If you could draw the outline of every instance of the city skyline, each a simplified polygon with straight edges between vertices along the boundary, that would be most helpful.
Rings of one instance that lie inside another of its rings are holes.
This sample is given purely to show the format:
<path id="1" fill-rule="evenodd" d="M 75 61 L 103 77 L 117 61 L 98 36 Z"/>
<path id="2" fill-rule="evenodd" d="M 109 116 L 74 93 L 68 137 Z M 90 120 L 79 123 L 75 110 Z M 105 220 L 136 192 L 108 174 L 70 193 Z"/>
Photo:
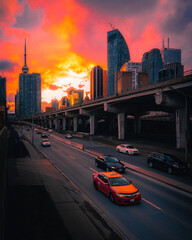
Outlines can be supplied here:
<path id="1" fill-rule="evenodd" d="M 57 5 L 50 1 L 26 1 L 20 0 L 7 2 L 3 0 L 1 5 L 3 19 L 0 23 L 1 24 L 0 41 L 2 52 L 0 62 L 0 75 L 7 78 L 7 97 L 8 101 L 12 102 L 18 88 L 18 84 L 19 74 L 23 65 L 23 41 L 27 37 L 28 45 L 28 66 L 31 72 L 38 72 L 42 74 L 42 101 L 48 102 L 56 96 L 59 100 L 64 94 L 69 85 L 79 89 L 79 84 L 84 91 L 89 91 L 90 87 L 89 82 L 89 71 L 94 65 L 99 65 L 107 70 L 107 31 L 111 31 L 110 23 L 122 33 L 128 45 L 132 61 L 141 61 L 143 53 L 149 51 L 153 48 L 162 48 L 162 39 L 169 37 L 171 48 L 178 48 L 182 50 L 182 63 L 185 67 L 185 70 L 192 68 L 190 58 L 192 49 L 190 43 L 191 26 L 190 23 L 192 21 L 188 13 L 192 7 L 189 1 L 182 3 L 176 0 L 170 1 L 145 1 L 145 8 L 142 6 L 144 3 L 130 3 L 126 1 L 106 1 L 103 3 L 93 0 L 88 2 L 81 0 L 75 1 L 71 0 L 65 1 L 57 1 Z"/>

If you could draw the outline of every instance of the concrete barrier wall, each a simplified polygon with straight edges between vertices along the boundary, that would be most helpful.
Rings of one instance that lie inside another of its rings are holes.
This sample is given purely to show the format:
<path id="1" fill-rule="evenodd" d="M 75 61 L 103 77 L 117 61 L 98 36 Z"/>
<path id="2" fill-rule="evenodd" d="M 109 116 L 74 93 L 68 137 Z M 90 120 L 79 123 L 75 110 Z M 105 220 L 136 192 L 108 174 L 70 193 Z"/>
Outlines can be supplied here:
<path id="1" fill-rule="evenodd" d="M 6 189 L 7 181 L 6 183 L 7 175 L 7 129 L 5 126 L 0 132 L 0 239 L 4 239 L 5 221 L 5 205 Z"/>
<path id="2" fill-rule="evenodd" d="M 59 141 L 63 142 L 76 148 L 83 150 L 84 149 L 84 145 L 82 144 L 78 144 L 80 143 L 73 142 L 69 140 L 62 138 L 59 137 L 54 135 L 52 135 L 50 136 L 58 140 Z"/>

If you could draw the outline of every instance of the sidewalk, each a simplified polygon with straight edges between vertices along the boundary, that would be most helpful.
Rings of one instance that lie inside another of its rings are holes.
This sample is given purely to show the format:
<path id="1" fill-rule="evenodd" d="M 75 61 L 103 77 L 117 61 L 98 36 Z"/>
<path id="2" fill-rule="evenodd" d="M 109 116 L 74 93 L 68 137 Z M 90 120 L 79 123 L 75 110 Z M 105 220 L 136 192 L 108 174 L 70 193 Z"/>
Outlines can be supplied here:
<path id="1" fill-rule="evenodd" d="M 8 214 L 7 233 L 6 240 L 13 239 L 27 240 L 32 239 L 61 240 L 59 239 L 72 240 L 70 239 L 79 240 L 83 239 L 86 240 L 102 240 L 106 239 L 117 240 L 123 239 L 116 232 L 116 230 L 113 225 L 105 220 L 105 216 L 95 210 L 89 202 L 73 184 L 63 175 L 59 172 L 51 162 L 46 159 L 41 158 L 39 154 L 34 149 L 28 141 L 23 141 L 31 157 L 13 159 L 9 159 L 8 166 Z M 13 229 L 8 230 L 13 224 Z"/>

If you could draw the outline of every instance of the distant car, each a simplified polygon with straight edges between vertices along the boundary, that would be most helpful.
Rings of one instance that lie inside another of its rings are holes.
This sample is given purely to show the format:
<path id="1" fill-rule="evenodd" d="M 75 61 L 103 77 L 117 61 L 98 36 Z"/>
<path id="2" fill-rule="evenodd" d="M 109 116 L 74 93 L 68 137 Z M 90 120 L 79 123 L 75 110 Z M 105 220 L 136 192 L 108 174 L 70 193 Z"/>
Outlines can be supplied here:
<path id="1" fill-rule="evenodd" d="M 37 134 L 41 134 L 42 133 L 41 130 L 38 129 L 36 132 Z"/>
<path id="2" fill-rule="evenodd" d="M 95 158 L 95 163 L 96 167 L 99 167 L 105 170 L 106 171 L 116 171 L 122 173 L 126 172 L 125 171 L 126 166 L 116 158 L 114 156 L 110 155 L 102 155 Z"/>
<path id="3" fill-rule="evenodd" d="M 51 129 L 48 130 L 49 133 L 53 133 L 53 130 Z"/>
<path id="4" fill-rule="evenodd" d="M 73 138 L 71 134 L 67 134 L 66 133 L 65 138 L 70 139 L 72 139 Z"/>
<path id="5" fill-rule="evenodd" d="M 116 148 L 116 151 L 124 153 L 131 155 L 138 155 L 139 153 L 138 149 L 133 146 L 130 144 L 120 144 L 122 145 L 118 145 Z"/>
<path id="6" fill-rule="evenodd" d="M 157 168 L 166 171 L 170 174 L 175 173 L 186 173 L 188 170 L 188 165 L 180 160 L 176 157 L 172 155 L 164 153 L 162 153 L 154 152 L 150 154 L 147 159 L 148 166 L 151 168 Z"/>
<path id="7" fill-rule="evenodd" d="M 93 174 L 93 183 L 95 188 L 101 191 L 107 196 L 108 196 L 111 201 L 116 203 L 119 204 L 128 205 L 126 204 L 140 203 L 141 199 L 141 195 L 138 189 L 132 183 L 132 181 L 129 181 L 120 174 L 116 172 L 112 171 L 113 172 L 98 172 Z"/>
<path id="8" fill-rule="evenodd" d="M 42 139 L 41 146 L 45 147 L 49 147 L 51 144 L 49 140 L 50 139 Z"/>
<path id="9" fill-rule="evenodd" d="M 45 132 L 41 133 L 41 138 L 48 138 L 48 137 L 47 133 L 43 133 Z"/>
<path id="10" fill-rule="evenodd" d="M 48 131 L 48 128 L 45 128 L 45 131 Z"/>

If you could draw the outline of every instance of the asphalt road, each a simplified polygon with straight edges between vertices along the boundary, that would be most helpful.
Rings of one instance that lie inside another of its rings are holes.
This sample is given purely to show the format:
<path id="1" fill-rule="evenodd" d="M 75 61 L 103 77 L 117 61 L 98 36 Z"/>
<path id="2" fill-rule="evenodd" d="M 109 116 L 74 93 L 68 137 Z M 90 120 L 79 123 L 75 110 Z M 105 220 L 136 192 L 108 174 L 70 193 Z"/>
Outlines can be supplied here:
<path id="1" fill-rule="evenodd" d="M 97 152 L 101 154 L 109 154 L 113 155 L 120 160 L 128 163 L 142 168 L 152 172 L 157 173 L 168 178 L 180 181 L 181 182 L 191 185 L 192 183 L 192 174 L 188 175 L 183 175 L 185 174 L 179 175 L 170 175 L 166 172 L 156 169 L 150 169 L 147 164 L 147 155 L 132 156 L 125 154 L 116 152 L 116 150 L 114 146 L 112 146 L 96 142 L 93 141 L 91 137 L 90 136 L 89 140 L 85 140 L 84 138 L 75 138 L 69 139 L 72 141 L 83 144 L 85 148 L 86 149 L 91 150 Z M 64 136 L 65 135 L 54 132 L 54 135 L 64 138 Z M 138 146 L 135 146 L 140 150 L 139 144 Z M 166 150 L 162 149 L 161 151 L 163 152 Z"/>
<path id="2" fill-rule="evenodd" d="M 56 140 L 50 136 L 51 142 L 51 148 L 44 148 L 40 146 L 41 139 L 40 135 L 35 134 L 35 143 L 38 148 L 66 175 L 70 178 L 73 183 L 96 205 L 98 209 L 108 217 L 127 236 L 131 237 L 133 239 L 140 239 L 144 240 L 157 239 L 172 239 L 177 240 L 186 239 L 191 239 L 192 233 L 191 223 L 192 209 L 192 196 L 188 194 L 170 187 L 169 186 L 137 173 L 128 170 L 124 175 L 127 179 L 132 180 L 134 185 L 139 189 L 142 195 L 142 201 L 140 205 L 126 206 L 121 206 L 114 204 L 102 193 L 94 189 L 92 182 L 92 176 L 95 171 L 103 171 L 100 169 L 95 167 L 94 157 L 86 152 L 75 149 Z M 25 132 L 27 136 L 31 138 L 31 132 Z M 140 156 L 137 158 L 141 158 L 145 156 Z"/>

